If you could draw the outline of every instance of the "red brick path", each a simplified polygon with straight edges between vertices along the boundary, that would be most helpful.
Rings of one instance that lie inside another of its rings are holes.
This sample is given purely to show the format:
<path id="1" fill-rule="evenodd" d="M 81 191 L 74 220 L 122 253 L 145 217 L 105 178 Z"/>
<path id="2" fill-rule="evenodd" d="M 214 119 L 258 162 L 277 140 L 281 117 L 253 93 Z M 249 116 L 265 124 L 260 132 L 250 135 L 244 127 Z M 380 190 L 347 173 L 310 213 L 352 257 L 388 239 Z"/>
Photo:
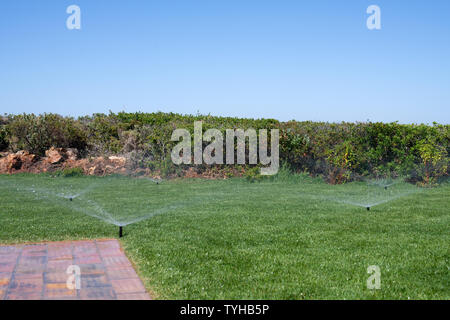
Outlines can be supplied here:
<path id="1" fill-rule="evenodd" d="M 150 298 L 131 264 L 121 249 L 117 240 L 95 240 L 93 241 L 55 242 L 40 244 L 8 246 L 0 246 L 0 300 L 10 300 L 73 299 L 77 300 L 82 299 L 90 300 L 97 299 L 104 300 L 143 299 L 148 300 Z M 72 265 L 79 266 L 81 273 L 81 287 L 77 289 L 68 289 L 67 282 L 71 274 L 66 274 L 67 268 Z"/>

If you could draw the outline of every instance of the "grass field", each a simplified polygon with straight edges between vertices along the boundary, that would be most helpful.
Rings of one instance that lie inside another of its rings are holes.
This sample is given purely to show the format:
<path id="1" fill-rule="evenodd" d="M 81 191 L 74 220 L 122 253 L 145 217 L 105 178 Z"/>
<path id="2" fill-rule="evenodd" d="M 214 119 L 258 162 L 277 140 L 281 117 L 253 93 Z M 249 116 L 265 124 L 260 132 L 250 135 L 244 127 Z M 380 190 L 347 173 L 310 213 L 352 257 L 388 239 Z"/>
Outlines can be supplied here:
<path id="1" fill-rule="evenodd" d="M 168 181 L 158 184 L 151 180 L 120 177 L 52 177 L 47 175 L 0 176 L 0 243 L 4 244 L 73 239 L 71 240 L 118 237 L 118 225 L 124 225 L 124 236 L 121 241 L 127 255 L 135 264 L 148 289 L 156 298 L 187 299 L 450 299 L 450 187 L 448 183 L 435 188 L 421 189 L 402 183 L 390 186 L 386 191 L 380 184 L 360 182 L 337 186 L 328 185 L 320 180 L 302 176 L 287 176 L 251 184 L 243 179 L 215 180 L 184 180 Z M 366 286 L 369 265 L 378 265 L 381 271 L 381 290 L 369 290 Z M 367 211 L 365 205 L 379 204 Z"/>

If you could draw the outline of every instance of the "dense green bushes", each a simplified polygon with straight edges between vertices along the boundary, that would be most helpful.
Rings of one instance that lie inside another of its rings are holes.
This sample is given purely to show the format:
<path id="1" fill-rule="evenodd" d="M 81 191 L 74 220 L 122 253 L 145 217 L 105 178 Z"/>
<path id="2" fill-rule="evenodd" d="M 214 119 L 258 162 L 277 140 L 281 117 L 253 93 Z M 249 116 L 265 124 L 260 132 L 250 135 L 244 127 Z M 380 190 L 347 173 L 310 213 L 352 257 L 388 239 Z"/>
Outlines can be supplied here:
<path id="1" fill-rule="evenodd" d="M 9 144 L 8 141 L 7 137 L 6 126 L 8 123 L 8 119 L 9 118 L 0 116 L 0 151 L 6 150 L 7 149 Z"/>
<path id="2" fill-rule="evenodd" d="M 25 150 L 40 155 L 44 155 L 45 151 L 51 147 L 65 147 L 76 148 L 81 151 L 85 150 L 87 146 L 87 137 L 85 132 L 80 123 L 72 118 L 64 117 L 54 114 L 46 114 L 37 116 L 33 114 L 24 114 L 20 115 L 9 116 L 6 126 L 6 131 L 9 147 L 12 151 Z"/>
<path id="3" fill-rule="evenodd" d="M 405 176 L 413 181 L 428 184 L 434 183 L 440 178 L 448 176 L 450 141 L 450 125 L 407 125 L 395 123 L 367 123 L 281 122 L 271 119 L 248 119 L 199 115 L 184 115 L 160 113 L 121 113 L 99 114 L 73 119 L 53 114 L 8 116 L 0 121 L 0 149 L 8 148 L 13 151 L 23 149 L 42 155 L 51 146 L 76 148 L 83 153 L 93 155 L 126 154 L 135 167 L 148 168 L 168 174 L 180 174 L 180 167 L 173 165 L 170 160 L 170 153 L 176 142 L 170 142 L 171 133 L 178 128 L 184 128 L 193 133 L 194 121 L 203 121 L 203 130 L 214 128 L 219 129 L 224 135 L 226 129 L 280 129 L 280 161 L 295 171 L 322 176 L 331 183 L 340 183 L 363 176 Z M 210 166 L 203 165 L 194 167 L 198 171 L 211 170 Z M 216 166 L 217 170 L 228 170 L 223 166 Z M 254 170 L 249 172 L 250 177 L 254 174 Z"/>
<path id="4" fill-rule="evenodd" d="M 281 157 L 297 170 L 320 174 L 324 174 L 330 182 L 335 183 L 344 182 L 357 176 L 365 176 L 369 175 L 380 176 L 406 176 L 415 181 L 434 182 L 439 177 L 447 175 L 450 134 L 450 126 L 434 124 L 433 126 L 421 125 L 403 125 L 396 123 L 345 123 L 337 124 L 302 122 L 290 122 L 280 125 L 283 129 L 280 143 Z"/>

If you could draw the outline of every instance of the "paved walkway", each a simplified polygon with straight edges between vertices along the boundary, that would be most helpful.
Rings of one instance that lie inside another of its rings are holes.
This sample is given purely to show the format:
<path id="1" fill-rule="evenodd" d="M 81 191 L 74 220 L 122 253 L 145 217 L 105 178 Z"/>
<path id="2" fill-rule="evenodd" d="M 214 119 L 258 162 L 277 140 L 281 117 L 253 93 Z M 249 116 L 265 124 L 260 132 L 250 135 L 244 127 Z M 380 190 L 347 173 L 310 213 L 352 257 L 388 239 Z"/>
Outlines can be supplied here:
<path id="1" fill-rule="evenodd" d="M 121 249 L 117 240 L 98 240 L 92 241 L 56 242 L 28 245 L 0 246 L 0 300 L 18 300 L 63 299 L 98 299 L 102 300 L 129 299 L 141 300 L 150 298 L 131 264 Z M 67 273 L 69 266 L 72 266 L 73 274 Z M 81 273 L 79 278 L 76 274 L 78 269 Z M 79 290 L 75 287 L 78 278 Z"/>

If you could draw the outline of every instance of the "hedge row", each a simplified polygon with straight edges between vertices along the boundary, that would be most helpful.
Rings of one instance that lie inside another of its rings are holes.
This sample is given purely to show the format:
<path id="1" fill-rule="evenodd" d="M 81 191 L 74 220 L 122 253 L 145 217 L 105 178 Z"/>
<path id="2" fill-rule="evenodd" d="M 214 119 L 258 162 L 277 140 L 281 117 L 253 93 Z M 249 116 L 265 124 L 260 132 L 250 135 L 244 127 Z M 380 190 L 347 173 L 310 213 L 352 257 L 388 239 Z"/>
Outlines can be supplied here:
<path id="1" fill-rule="evenodd" d="M 307 172 L 313 175 L 321 175 L 331 183 L 340 183 L 360 177 L 405 176 L 414 181 L 426 184 L 434 183 L 448 175 L 450 140 L 450 125 L 424 125 L 389 123 L 370 123 L 282 122 L 272 119 L 250 119 L 196 115 L 183 115 L 171 113 L 123 113 L 97 114 L 76 119 L 53 114 L 33 115 L 35 114 L 9 115 L 0 118 L 0 150 L 18 151 L 23 149 L 42 156 L 50 146 L 76 148 L 84 155 L 98 155 L 127 154 L 136 167 L 148 167 L 161 170 L 167 174 L 177 172 L 180 168 L 173 165 L 170 160 L 170 152 L 176 143 L 169 140 L 174 129 L 184 128 L 193 133 L 194 121 L 203 121 L 203 131 L 212 128 L 220 129 L 224 134 L 226 129 L 271 129 L 276 128 L 280 130 L 280 161 L 295 171 Z M 195 166 L 198 171 L 205 170 L 208 166 Z M 220 170 L 226 170 L 226 166 L 215 166 Z"/>

